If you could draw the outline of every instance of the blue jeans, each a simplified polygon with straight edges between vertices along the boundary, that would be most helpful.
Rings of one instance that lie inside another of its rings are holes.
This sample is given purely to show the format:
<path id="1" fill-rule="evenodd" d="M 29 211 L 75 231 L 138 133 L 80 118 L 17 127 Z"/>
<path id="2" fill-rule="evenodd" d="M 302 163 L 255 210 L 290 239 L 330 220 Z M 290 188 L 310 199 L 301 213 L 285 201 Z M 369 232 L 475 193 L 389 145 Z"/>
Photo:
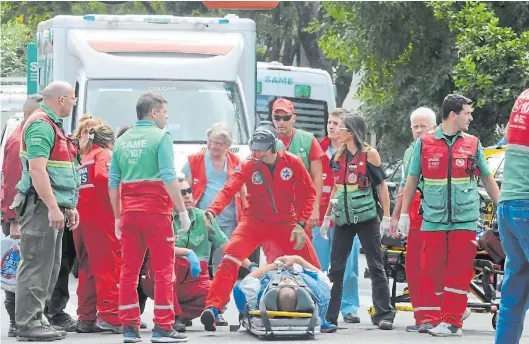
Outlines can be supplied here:
<path id="1" fill-rule="evenodd" d="M 501 299 L 499 317 L 497 325 L 495 343 L 498 344 L 518 344 L 523 330 L 523 325 L 526 313 L 529 308 L 529 200 L 518 200 L 514 201 L 505 201 L 500 203 L 498 207 L 498 217 L 499 231 L 502 245 L 506 255 L 505 270 L 505 274 L 501 291 Z"/>
<path id="2" fill-rule="evenodd" d="M 343 291 L 341 303 L 341 313 L 344 316 L 350 313 L 357 314 L 360 305 L 358 289 L 358 278 L 359 274 L 358 267 L 358 260 L 359 258 L 361 245 L 358 236 L 355 236 L 353 247 L 347 262 L 343 283 Z M 313 229 L 313 244 L 323 272 L 328 272 L 330 265 L 330 260 L 331 242 L 333 235 L 333 228 L 329 229 L 328 233 L 329 241 L 321 237 L 319 226 Z"/>

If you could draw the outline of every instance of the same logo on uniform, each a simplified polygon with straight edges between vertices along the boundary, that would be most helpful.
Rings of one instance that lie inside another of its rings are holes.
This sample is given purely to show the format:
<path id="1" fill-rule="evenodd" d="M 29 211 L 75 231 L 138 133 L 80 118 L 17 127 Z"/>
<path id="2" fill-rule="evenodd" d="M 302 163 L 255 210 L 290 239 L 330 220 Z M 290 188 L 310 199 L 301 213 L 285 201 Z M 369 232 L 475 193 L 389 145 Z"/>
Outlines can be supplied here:
<path id="1" fill-rule="evenodd" d="M 263 177 L 261 173 L 259 172 L 254 172 L 252 176 L 252 182 L 257 185 L 262 184 L 263 182 Z"/>
<path id="2" fill-rule="evenodd" d="M 348 177 L 348 183 L 352 184 L 356 183 L 357 179 L 357 178 L 356 174 L 350 174 Z"/>
<path id="3" fill-rule="evenodd" d="M 456 159 L 456 166 L 461 167 L 462 167 L 466 164 L 465 163 L 464 159 Z"/>
<path id="4" fill-rule="evenodd" d="M 292 177 L 293 173 L 291 169 L 286 167 L 280 171 L 280 177 L 284 180 L 288 180 Z"/>

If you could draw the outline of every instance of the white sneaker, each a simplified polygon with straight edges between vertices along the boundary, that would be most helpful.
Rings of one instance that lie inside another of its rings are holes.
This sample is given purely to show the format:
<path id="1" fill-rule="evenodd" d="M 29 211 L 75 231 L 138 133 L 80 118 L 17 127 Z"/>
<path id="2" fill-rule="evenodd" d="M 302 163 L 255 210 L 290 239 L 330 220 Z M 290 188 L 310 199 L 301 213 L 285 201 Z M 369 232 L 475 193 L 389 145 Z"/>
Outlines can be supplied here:
<path id="1" fill-rule="evenodd" d="M 438 337 L 448 337 L 455 336 L 459 337 L 463 335 L 461 328 L 456 327 L 447 323 L 442 322 L 436 327 L 428 331 L 430 335 Z"/>
<path id="2" fill-rule="evenodd" d="M 466 309 L 462 316 L 462 321 L 466 320 L 471 314 L 472 313 L 470 309 L 468 308 L 466 308 Z"/>

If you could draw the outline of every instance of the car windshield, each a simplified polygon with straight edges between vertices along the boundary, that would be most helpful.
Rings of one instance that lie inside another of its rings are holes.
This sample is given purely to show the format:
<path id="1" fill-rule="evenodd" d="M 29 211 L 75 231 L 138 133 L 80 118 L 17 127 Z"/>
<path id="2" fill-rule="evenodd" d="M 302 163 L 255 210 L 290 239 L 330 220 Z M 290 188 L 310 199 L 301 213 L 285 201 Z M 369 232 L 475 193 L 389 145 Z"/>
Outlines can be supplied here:
<path id="1" fill-rule="evenodd" d="M 137 119 L 136 114 L 136 103 L 141 94 L 150 92 L 161 95 L 168 102 L 167 106 L 168 112 L 167 131 L 171 133 L 174 143 L 205 143 L 207 129 L 217 122 L 226 122 L 232 129 L 235 144 L 247 144 L 249 137 L 245 116 L 237 84 L 228 82 L 202 81 L 131 80 L 88 80 L 87 88 L 85 112 L 97 118 L 102 118 L 117 132 L 121 127 L 134 124 Z"/>
<path id="2" fill-rule="evenodd" d="M 294 104 L 296 117 L 295 128 L 297 128 L 313 133 L 317 139 L 321 139 L 326 136 L 326 127 L 328 116 L 328 111 L 327 102 L 319 100 L 306 99 L 302 98 L 298 98 L 282 97 L 290 100 Z M 280 97 L 275 96 L 266 95 L 257 95 L 256 109 L 259 120 L 271 120 L 271 107 L 274 101 Z"/>
<path id="3" fill-rule="evenodd" d="M 496 154 L 498 155 L 493 155 L 487 158 L 487 164 L 491 173 L 493 173 L 494 178 L 497 179 L 503 179 L 503 163 L 505 155 L 503 154 Z M 478 181 L 478 186 L 480 187 L 484 187 L 480 177 Z"/>

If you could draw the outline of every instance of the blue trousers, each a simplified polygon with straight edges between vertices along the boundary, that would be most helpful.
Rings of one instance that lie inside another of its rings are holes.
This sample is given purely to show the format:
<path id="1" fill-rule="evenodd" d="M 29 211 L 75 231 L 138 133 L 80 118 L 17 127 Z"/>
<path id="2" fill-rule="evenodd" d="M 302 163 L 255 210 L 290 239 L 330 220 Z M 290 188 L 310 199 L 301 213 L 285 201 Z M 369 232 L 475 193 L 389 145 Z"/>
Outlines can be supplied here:
<path id="1" fill-rule="evenodd" d="M 501 300 L 495 340 L 495 344 L 518 344 L 522 334 L 525 315 L 529 307 L 529 200 L 517 200 L 515 201 L 505 201 L 500 203 L 498 207 L 498 217 L 499 231 L 502 245 L 506 255 L 505 270 L 505 274 L 501 291 Z"/>
<path id="2" fill-rule="evenodd" d="M 358 279 L 359 274 L 358 261 L 360 253 L 361 244 L 358 236 L 355 236 L 353 247 L 347 262 L 343 283 L 343 291 L 341 303 L 341 313 L 344 316 L 350 313 L 357 314 L 360 305 L 358 287 Z M 321 265 L 323 272 L 329 272 L 330 262 L 331 242 L 333 235 L 333 228 L 329 229 L 328 233 L 329 241 L 321 237 L 319 226 L 313 229 L 313 245 Z"/>

